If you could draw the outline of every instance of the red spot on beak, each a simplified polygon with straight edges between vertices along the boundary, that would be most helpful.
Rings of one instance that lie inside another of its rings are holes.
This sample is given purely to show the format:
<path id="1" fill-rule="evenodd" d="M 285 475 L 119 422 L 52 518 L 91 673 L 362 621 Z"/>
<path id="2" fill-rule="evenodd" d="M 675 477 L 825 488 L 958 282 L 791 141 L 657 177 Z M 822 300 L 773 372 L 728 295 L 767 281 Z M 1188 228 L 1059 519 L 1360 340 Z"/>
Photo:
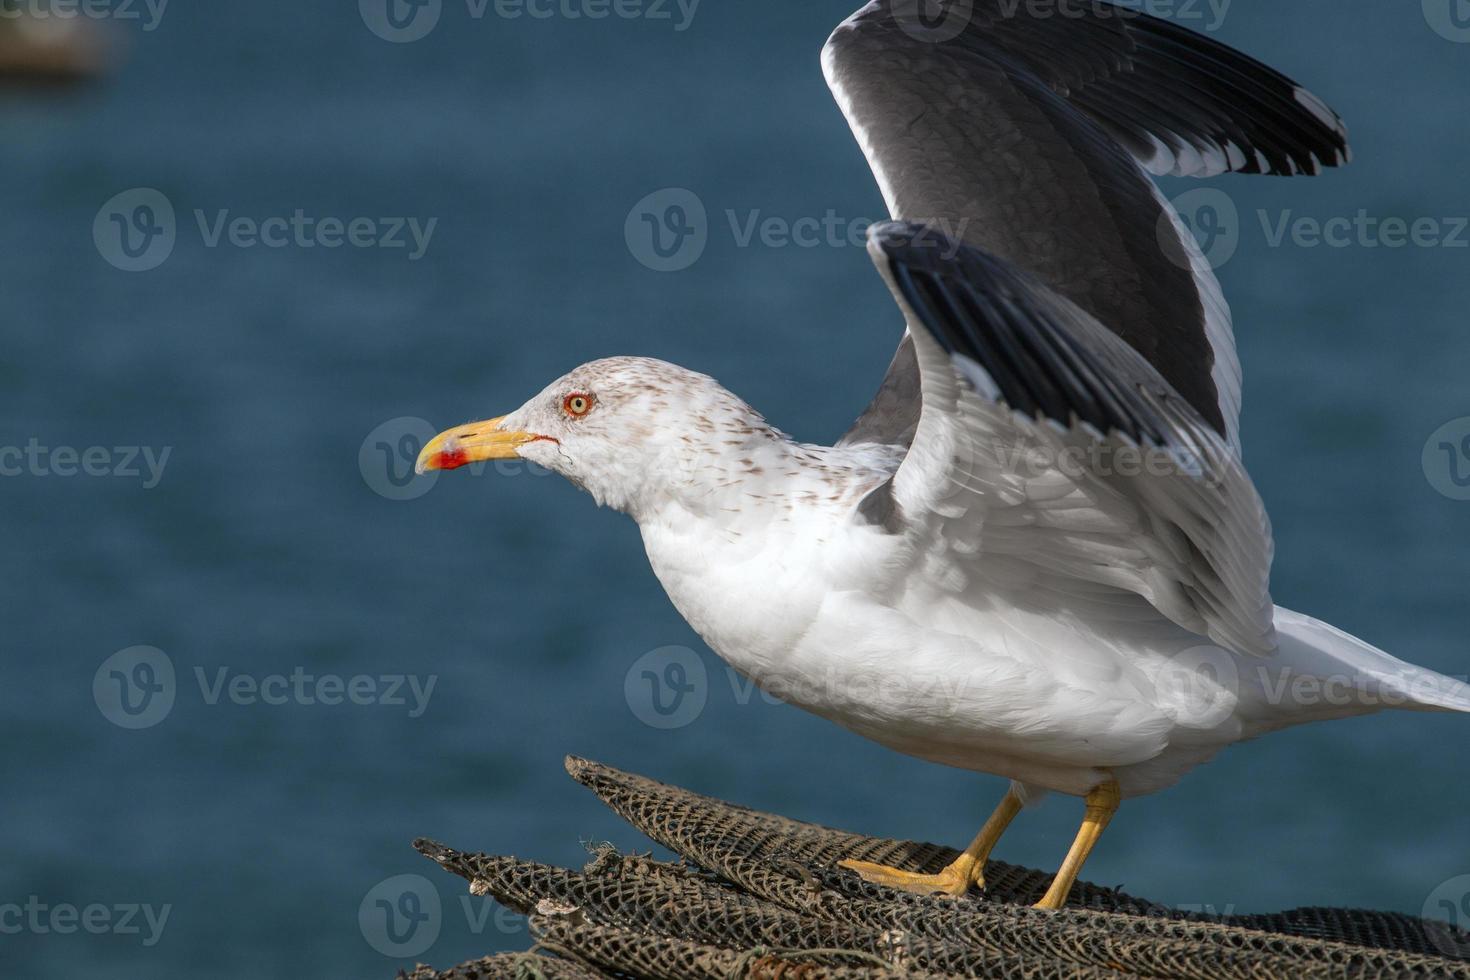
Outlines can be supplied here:
<path id="1" fill-rule="evenodd" d="M 467 465 L 469 461 L 467 454 L 461 450 L 451 450 L 436 454 L 433 458 L 433 468 L 441 470 L 452 470 Z"/>

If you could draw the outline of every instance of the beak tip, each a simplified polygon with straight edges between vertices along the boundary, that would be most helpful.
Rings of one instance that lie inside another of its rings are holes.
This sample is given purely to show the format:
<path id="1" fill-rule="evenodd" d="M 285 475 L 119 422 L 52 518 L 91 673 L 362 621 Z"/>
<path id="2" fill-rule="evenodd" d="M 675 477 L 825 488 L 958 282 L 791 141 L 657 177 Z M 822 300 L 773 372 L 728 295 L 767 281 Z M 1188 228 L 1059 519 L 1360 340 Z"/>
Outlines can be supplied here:
<path id="1" fill-rule="evenodd" d="M 454 470 L 474 461 L 468 453 L 458 448 L 431 447 L 420 454 L 415 465 L 415 471 L 419 476 L 431 472 Z"/>
<path id="2" fill-rule="evenodd" d="M 415 462 L 414 470 L 417 475 L 440 471 L 449 471 L 485 460 L 514 458 L 517 454 L 516 447 L 535 438 L 528 433 L 503 431 L 500 426 L 503 417 L 467 425 L 440 433 L 423 446 Z"/>

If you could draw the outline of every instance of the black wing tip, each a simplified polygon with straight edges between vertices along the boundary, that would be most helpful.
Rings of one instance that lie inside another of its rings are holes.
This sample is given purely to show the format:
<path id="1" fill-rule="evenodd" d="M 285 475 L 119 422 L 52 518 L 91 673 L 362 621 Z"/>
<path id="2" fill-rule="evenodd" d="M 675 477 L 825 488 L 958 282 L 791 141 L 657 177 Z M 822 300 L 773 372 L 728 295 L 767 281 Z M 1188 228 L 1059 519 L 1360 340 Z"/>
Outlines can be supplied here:
<path id="1" fill-rule="evenodd" d="M 1313 176 L 1352 161 L 1347 127 L 1342 117 L 1317 95 L 1287 75 L 1252 56 L 1214 38 L 1167 19 L 1142 14 L 1128 21 L 1143 57 L 1144 73 L 1165 101 L 1173 102 L 1176 89 L 1192 93 L 1189 101 L 1215 118 L 1198 132 L 1186 135 L 1204 139 L 1227 155 L 1227 172 L 1276 176 Z"/>
<path id="2" fill-rule="evenodd" d="M 899 7 L 898 0 L 872 0 L 836 27 L 823 49 L 823 58 L 835 68 L 849 56 L 868 58 L 876 46 L 900 44 L 920 49 L 951 46 L 988 56 L 998 46 L 1040 80 L 1112 132 L 1113 137 L 1155 172 L 1183 176 L 1212 176 L 1223 173 L 1287 176 L 1316 175 L 1351 162 L 1347 126 L 1326 102 L 1282 72 L 1202 32 L 1128 6 L 1096 0 L 1056 0 L 1067 7 L 1070 15 L 1059 18 L 1025 3 L 978 6 L 963 15 L 946 15 L 942 28 L 929 28 Z M 1150 141 L 1168 154 L 1149 162 Z M 1012 25 L 1001 38 L 995 31 L 1001 25 Z"/>
<path id="3" fill-rule="evenodd" d="M 921 221 L 888 221 L 869 227 L 869 250 L 899 296 L 975 390 L 1032 422 L 1069 428 L 1084 427 L 1101 436 L 1115 434 L 1135 445 L 1166 446 L 1166 424 L 1125 385 L 1112 378 L 1106 364 L 1067 328 L 1066 302 L 1010 265 Z"/>
<path id="4" fill-rule="evenodd" d="M 1244 159 L 1243 165 L 1230 167 L 1226 172 L 1286 177 L 1317 176 L 1352 163 L 1353 155 L 1346 123 L 1327 103 L 1302 86 L 1284 78 L 1284 87 L 1278 111 L 1294 126 L 1289 140 L 1274 133 L 1264 133 L 1264 138 L 1236 148 Z"/>
<path id="5" fill-rule="evenodd" d="M 1030 283 L 1025 274 L 986 252 L 968 245 L 945 231 L 939 225 L 917 220 L 891 220 L 870 225 L 868 232 L 868 249 L 873 258 L 893 268 L 895 264 L 956 278 L 983 290 L 1012 295 L 1013 283 Z"/>

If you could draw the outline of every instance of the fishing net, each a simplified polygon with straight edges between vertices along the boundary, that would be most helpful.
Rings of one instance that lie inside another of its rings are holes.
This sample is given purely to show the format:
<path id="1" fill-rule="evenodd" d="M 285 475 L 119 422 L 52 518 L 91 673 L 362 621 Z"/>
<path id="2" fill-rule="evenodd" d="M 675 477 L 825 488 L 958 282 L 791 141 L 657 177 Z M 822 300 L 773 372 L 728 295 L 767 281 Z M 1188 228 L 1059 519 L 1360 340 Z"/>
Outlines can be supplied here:
<path id="1" fill-rule="evenodd" d="M 1470 979 L 1470 934 L 1446 924 L 1395 913 L 1309 907 L 1270 915 L 1224 916 L 1188 913 L 1080 880 L 1060 913 L 1031 909 L 1049 885 L 1050 874 L 997 861 L 987 863 L 985 891 L 957 899 L 919 897 L 871 885 L 836 864 L 850 857 L 922 872 L 937 871 L 956 857 L 956 851 L 936 845 L 866 837 L 744 808 L 574 757 L 566 762 L 570 774 L 641 832 L 683 858 L 677 864 L 600 847 L 587 867 L 577 871 L 416 841 L 417 850 L 468 881 L 470 890 L 530 916 L 536 949 L 473 961 L 440 973 L 425 966 L 406 976 L 413 980 L 584 980 L 591 977 L 829 980 L 862 977 L 963 977 L 1090 980 L 1094 978 L 1266 978 L 1421 977 Z"/>

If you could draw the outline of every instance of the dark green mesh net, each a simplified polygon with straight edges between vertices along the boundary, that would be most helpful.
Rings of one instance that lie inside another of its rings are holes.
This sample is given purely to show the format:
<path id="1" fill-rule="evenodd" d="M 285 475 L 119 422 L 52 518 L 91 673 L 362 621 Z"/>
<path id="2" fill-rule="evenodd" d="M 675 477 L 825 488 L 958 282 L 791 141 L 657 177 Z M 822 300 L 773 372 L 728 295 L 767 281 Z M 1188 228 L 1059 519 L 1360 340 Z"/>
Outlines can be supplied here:
<path id="1" fill-rule="evenodd" d="M 957 855 L 937 845 L 864 837 L 736 806 L 574 757 L 567 762 L 571 775 L 647 836 L 684 858 L 681 864 L 625 855 L 605 846 L 581 872 L 453 849 L 426 840 L 414 842 L 419 851 L 515 911 L 530 914 L 536 950 L 479 959 L 442 972 L 420 966 L 411 980 L 610 977 L 827 980 L 852 977 L 1115 978 L 1270 978 L 1421 977 L 1470 979 L 1470 935 L 1449 925 L 1395 913 L 1325 908 L 1298 909 L 1271 915 L 1225 916 L 1185 913 L 1113 890 L 1078 881 L 1066 910 L 1048 913 L 1029 908 L 1045 891 L 1050 874 L 993 861 L 986 866 L 986 892 L 959 899 L 924 898 L 882 889 L 836 867 L 837 861 L 852 857 L 916 871 L 937 871 Z"/>

